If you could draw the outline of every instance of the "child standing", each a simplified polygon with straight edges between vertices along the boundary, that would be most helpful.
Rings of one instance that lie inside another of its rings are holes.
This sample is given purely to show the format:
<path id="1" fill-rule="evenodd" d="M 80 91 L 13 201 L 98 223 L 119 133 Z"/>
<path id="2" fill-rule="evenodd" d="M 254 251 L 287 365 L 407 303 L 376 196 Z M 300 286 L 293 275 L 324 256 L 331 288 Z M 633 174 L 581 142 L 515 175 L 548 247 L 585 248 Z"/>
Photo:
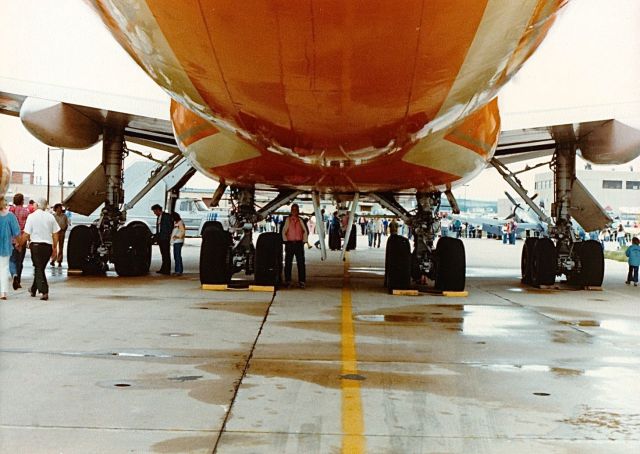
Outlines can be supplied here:
<path id="1" fill-rule="evenodd" d="M 173 245 L 173 251 L 175 267 L 175 271 L 173 274 L 180 277 L 183 273 L 183 265 L 181 252 L 184 244 L 186 229 L 183 221 L 178 213 L 175 212 L 171 214 L 174 226 L 171 236 L 171 242 Z"/>
<path id="2" fill-rule="evenodd" d="M 627 249 L 625 253 L 628 258 L 629 269 L 626 283 L 628 286 L 632 280 L 635 286 L 639 285 L 638 284 L 638 274 L 640 263 L 640 239 L 635 236 L 632 240 L 632 245 Z"/>

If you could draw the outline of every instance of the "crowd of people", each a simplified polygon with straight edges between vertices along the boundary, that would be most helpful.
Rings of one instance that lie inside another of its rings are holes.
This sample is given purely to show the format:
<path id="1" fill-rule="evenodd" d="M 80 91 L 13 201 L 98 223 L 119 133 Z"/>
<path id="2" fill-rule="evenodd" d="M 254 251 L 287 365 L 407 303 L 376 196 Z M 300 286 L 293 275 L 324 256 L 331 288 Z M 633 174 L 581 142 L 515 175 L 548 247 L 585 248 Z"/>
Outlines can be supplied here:
<path id="1" fill-rule="evenodd" d="M 46 276 L 45 269 L 48 263 L 53 267 L 57 264 L 60 268 L 63 260 L 64 236 L 70 224 L 69 219 L 60 203 L 53 206 L 53 212 L 48 210 L 48 202 L 45 198 L 35 201 L 31 199 L 26 207 L 24 203 L 24 194 L 18 193 L 13 196 L 13 202 L 10 206 L 4 197 L 0 197 L 0 299 L 4 300 L 8 299 L 8 287 L 10 281 L 14 290 L 22 289 L 22 280 L 23 264 L 26 254 L 26 250 L 29 249 L 34 270 L 34 277 L 33 282 L 29 289 L 29 293 L 34 298 L 39 292 L 42 300 L 46 302 L 49 298 L 49 287 Z"/>

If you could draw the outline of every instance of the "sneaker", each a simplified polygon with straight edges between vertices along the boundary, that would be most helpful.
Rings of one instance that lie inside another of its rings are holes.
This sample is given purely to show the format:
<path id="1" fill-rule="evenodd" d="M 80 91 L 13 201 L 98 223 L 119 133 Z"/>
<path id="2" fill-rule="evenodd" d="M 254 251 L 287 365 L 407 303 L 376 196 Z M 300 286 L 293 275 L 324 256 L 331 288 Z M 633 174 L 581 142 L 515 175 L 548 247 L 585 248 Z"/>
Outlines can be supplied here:
<path id="1" fill-rule="evenodd" d="M 58 266 L 60 269 L 61 265 L 61 262 L 58 262 Z"/>
<path id="2" fill-rule="evenodd" d="M 638 283 L 636 282 L 634 282 L 634 286 L 637 287 L 638 285 Z"/>
<path id="3" fill-rule="evenodd" d="M 49 264 L 53 267 L 55 266 L 55 262 L 53 261 Z"/>
<path id="4" fill-rule="evenodd" d="M 627 285 L 630 285 L 630 281 L 625 281 L 626 286 Z"/>
<path id="5" fill-rule="evenodd" d="M 19 283 L 17 275 L 14 275 L 13 278 L 13 282 L 12 286 L 14 290 L 18 290 L 16 289 L 20 288 L 20 283 Z"/>
<path id="6" fill-rule="evenodd" d="M 305 287 L 305 282 L 299 282 L 298 285 L 299 288 L 304 289 Z"/>

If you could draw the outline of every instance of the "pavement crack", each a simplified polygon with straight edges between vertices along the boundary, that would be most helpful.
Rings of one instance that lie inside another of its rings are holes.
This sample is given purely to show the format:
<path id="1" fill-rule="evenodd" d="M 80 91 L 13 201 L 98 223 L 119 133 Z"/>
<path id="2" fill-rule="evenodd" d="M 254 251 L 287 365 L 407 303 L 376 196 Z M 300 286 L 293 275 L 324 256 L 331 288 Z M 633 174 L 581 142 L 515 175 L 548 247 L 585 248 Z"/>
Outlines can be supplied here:
<path id="1" fill-rule="evenodd" d="M 257 344 L 273 304 L 277 295 L 277 287 L 274 287 L 272 297 L 267 307 L 263 318 L 255 338 L 245 362 L 240 378 L 237 381 L 235 385 L 234 392 L 229 405 L 212 451 L 212 454 L 216 453 L 221 439 L 224 432 L 232 410 L 238 395 L 239 390 L 246 375 Z"/>

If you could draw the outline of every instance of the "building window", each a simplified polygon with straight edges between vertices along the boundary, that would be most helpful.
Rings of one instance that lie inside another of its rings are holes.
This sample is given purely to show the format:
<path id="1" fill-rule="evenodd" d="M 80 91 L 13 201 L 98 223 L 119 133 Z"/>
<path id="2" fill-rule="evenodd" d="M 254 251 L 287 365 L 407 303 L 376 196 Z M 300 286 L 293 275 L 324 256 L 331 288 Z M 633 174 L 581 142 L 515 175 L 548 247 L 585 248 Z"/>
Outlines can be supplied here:
<path id="1" fill-rule="evenodd" d="M 620 180 L 603 180 L 603 181 L 602 185 L 603 189 L 622 189 L 622 181 Z"/>
<path id="2" fill-rule="evenodd" d="M 640 190 L 640 181 L 627 181 L 626 184 L 626 189 L 633 190 Z"/>

